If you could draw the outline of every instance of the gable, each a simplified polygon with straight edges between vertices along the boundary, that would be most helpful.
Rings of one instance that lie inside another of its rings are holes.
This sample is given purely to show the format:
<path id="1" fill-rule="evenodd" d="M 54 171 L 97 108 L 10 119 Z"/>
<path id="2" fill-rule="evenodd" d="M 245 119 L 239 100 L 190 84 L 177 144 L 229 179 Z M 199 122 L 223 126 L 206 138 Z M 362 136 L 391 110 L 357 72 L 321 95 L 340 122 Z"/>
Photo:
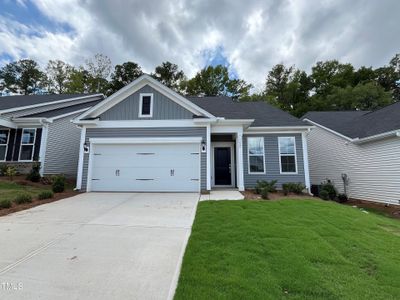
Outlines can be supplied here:
<path id="1" fill-rule="evenodd" d="M 134 93 L 130 95 L 114 106 L 100 115 L 99 119 L 103 121 L 116 120 L 159 120 L 182 119 L 193 119 L 193 113 L 178 104 L 153 88 L 148 85 L 146 85 Z M 153 107 L 152 118 L 139 118 L 140 98 L 140 93 L 149 93 L 153 94 L 153 101 L 152 105 Z"/>

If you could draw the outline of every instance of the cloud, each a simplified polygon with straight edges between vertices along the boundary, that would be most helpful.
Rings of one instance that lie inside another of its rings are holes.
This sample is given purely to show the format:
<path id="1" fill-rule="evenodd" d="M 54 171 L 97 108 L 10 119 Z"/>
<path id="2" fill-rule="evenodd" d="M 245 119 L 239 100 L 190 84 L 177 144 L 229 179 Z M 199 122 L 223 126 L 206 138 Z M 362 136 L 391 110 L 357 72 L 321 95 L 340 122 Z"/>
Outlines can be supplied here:
<path id="1" fill-rule="evenodd" d="M 98 53 L 108 55 L 115 64 L 130 60 L 137 62 L 149 73 L 163 61 L 169 60 L 178 64 L 188 76 L 192 76 L 207 63 L 222 60 L 231 68 L 234 73 L 259 87 L 263 84 L 268 70 L 277 63 L 293 64 L 308 71 L 316 61 L 336 58 L 345 62 L 352 62 L 355 66 L 366 65 L 379 66 L 387 63 L 394 54 L 400 52 L 400 28 L 397 13 L 400 9 L 400 2 L 396 0 L 368 1 L 358 0 L 350 1 L 249 0 L 245 1 L 179 0 L 175 1 L 103 0 L 34 0 L 33 5 L 49 22 L 41 25 L 28 24 L 14 14 L 0 14 L 0 64 L 12 58 L 32 57 L 44 65 L 48 59 L 61 59 L 79 65 L 88 57 Z M 66 24 L 71 30 L 59 30 L 55 24 Z M 21 10 L 30 5 L 26 1 L 19 1 Z"/>

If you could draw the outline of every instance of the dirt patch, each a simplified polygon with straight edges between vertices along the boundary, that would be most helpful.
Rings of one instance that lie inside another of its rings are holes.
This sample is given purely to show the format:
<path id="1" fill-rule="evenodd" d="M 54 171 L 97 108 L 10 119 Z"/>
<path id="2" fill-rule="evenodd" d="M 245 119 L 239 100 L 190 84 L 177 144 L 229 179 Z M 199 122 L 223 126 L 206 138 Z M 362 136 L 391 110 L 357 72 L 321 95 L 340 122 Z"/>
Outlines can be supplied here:
<path id="1" fill-rule="evenodd" d="M 313 197 L 305 194 L 301 195 L 290 193 L 288 195 L 284 195 L 284 193 L 280 191 L 276 191 L 278 192 L 270 193 L 268 194 L 269 199 L 265 201 L 275 200 L 288 199 L 309 199 Z M 261 195 L 255 193 L 254 190 L 245 190 L 244 192 L 240 192 L 244 195 L 245 199 L 252 200 L 265 200 L 263 199 L 262 199 Z"/>
<path id="2" fill-rule="evenodd" d="M 355 199 L 351 199 L 347 202 L 342 204 L 351 206 L 355 206 L 369 210 L 394 218 L 400 219 L 400 205 L 391 205 L 387 204 L 368 201 L 359 200 Z"/>

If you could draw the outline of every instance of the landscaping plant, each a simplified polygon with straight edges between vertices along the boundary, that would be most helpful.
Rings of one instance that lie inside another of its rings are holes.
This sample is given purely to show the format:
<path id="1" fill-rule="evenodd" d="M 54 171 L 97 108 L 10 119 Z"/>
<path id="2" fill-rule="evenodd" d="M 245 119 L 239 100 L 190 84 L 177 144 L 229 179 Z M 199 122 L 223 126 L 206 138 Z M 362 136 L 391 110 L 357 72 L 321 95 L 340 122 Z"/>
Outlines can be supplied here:
<path id="1" fill-rule="evenodd" d="M 16 171 L 15 167 L 11 166 L 8 166 L 6 170 L 6 173 L 5 173 L 7 177 L 8 177 L 10 181 L 12 181 L 14 176 L 16 175 Z"/>
<path id="2" fill-rule="evenodd" d="M 321 195 L 322 190 L 327 192 L 329 196 L 327 197 L 331 200 L 335 200 L 337 195 L 337 192 L 335 187 L 331 181 L 332 180 L 327 179 L 326 181 L 322 182 L 320 192 L 320 197 L 323 199 Z M 327 200 L 329 199 L 324 199 Z"/>
<path id="3" fill-rule="evenodd" d="M 319 194 L 319 197 L 324 200 L 330 200 L 329 194 L 327 190 L 321 190 Z"/>
<path id="4" fill-rule="evenodd" d="M 269 199 L 268 197 L 269 191 L 267 187 L 263 188 L 261 191 L 261 195 L 262 199 L 268 200 Z"/>
<path id="5" fill-rule="evenodd" d="M 303 190 L 305 189 L 305 185 L 301 183 L 284 183 L 283 185 L 282 183 L 282 188 L 284 195 L 288 195 L 289 193 L 302 194 Z"/>
<path id="6" fill-rule="evenodd" d="M 41 178 L 40 171 L 40 164 L 41 163 L 37 162 L 32 165 L 32 168 L 26 178 L 26 179 L 31 181 L 34 182 L 39 182 Z"/>
<path id="7" fill-rule="evenodd" d="M 258 180 L 256 186 L 255 190 L 257 194 L 262 194 L 262 192 L 265 188 L 269 193 L 276 192 L 276 186 L 277 180 L 266 181 L 264 180 Z"/>
<path id="8" fill-rule="evenodd" d="M 64 191 L 65 189 L 65 187 L 66 179 L 64 175 L 58 175 L 53 177 L 52 187 L 52 191 L 55 193 L 60 193 Z"/>
<path id="9" fill-rule="evenodd" d="M 38 194 L 38 199 L 42 200 L 47 199 L 53 198 L 54 197 L 54 193 L 51 191 L 44 191 Z"/>
<path id="10" fill-rule="evenodd" d="M 0 209 L 3 209 L 10 208 L 12 204 L 10 200 L 6 199 L 2 199 L 4 200 L 0 200 Z"/>
<path id="11" fill-rule="evenodd" d="M 28 194 L 21 194 L 17 196 L 14 201 L 16 204 L 20 204 L 31 203 L 32 201 L 32 196 Z"/>
<path id="12" fill-rule="evenodd" d="M 338 194 L 338 197 L 337 195 L 338 202 L 343 203 L 348 201 L 348 196 L 345 194 Z"/>

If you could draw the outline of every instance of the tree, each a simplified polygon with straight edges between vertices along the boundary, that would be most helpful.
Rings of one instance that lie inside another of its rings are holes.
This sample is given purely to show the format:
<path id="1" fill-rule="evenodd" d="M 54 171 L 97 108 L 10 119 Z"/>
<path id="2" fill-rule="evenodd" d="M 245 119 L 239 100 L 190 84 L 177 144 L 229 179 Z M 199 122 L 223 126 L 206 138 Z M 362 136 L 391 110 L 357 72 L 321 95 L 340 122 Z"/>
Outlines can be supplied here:
<path id="1" fill-rule="evenodd" d="M 106 56 L 102 54 L 95 54 L 93 58 L 86 60 L 86 69 L 90 75 L 89 80 L 89 92 L 98 92 L 107 93 L 108 87 L 109 89 L 109 84 L 107 79 L 111 72 L 111 60 Z"/>
<path id="2" fill-rule="evenodd" d="M 49 92 L 55 92 L 61 94 L 65 92 L 72 69 L 72 66 L 60 60 L 49 60 L 46 69 L 47 76 L 49 80 L 50 89 Z"/>
<path id="3" fill-rule="evenodd" d="M 141 68 L 137 63 L 133 62 L 126 62 L 121 65 L 116 65 L 114 69 L 114 71 L 111 75 L 110 90 L 107 92 L 110 94 L 114 93 L 142 75 L 143 73 Z"/>
<path id="4" fill-rule="evenodd" d="M 83 67 L 79 67 L 77 68 L 73 68 L 70 72 L 68 80 L 65 85 L 65 92 L 68 93 L 86 93 L 90 92 L 91 77 L 87 70 L 86 71 Z"/>
<path id="5" fill-rule="evenodd" d="M 328 110 L 375 110 L 390 104 L 393 103 L 393 100 L 390 92 L 385 91 L 384 88 L 374 82 L 369 82 L 361 85 L 361 83 L 354 87 L 348 86 L 344 88 L 335 88 L 331 94 L 327 96 L 326 103 L 329 105 Z"/>
<path id="6" fill-rule="evenodd" d="M 6 88 L 15 93 L 21 93 L 26 95 L 34 93 L 40 91 L 43 87 L 43 83 L 46 79 L 45 75 L 39 68 L 38 64 L 33 60 L 28 59 L 24 59 L 14 62 L 10 63 L 1 68 L 0 73 L 0 78 L 2 81 L 2 89 Z"/>
<path id="7" fill-rule="evenodd" d="M 229 74 L 227 67 L 220 65 L 214 66 L 209 66 L 201 70 L 191 79 L 186 82 L 185 86 L 187 94 L 192 95 L 217 96 L 225 95 L 233 97 L 234 99 L 238 99 L 242 97 L 247 96 L 251 88 L 251 84 L 247 84 L 244 80 L 236 79 L 230 79 Z"/>
<path id="8" fill-rule="evenodd" d="M 183 71 L 178 69 L 178 65 L 172 63 L 168 61 L 164 62 L 155 68 L 155 72 L 151 75 L 163 84 L 176 91 L 180 91 L 181 87 L 181 83 L 185 80 L 185 75 Z"/>
<path id="9" fill-rule="evenodd" d="M 280 107 L 282 109 L 287 110 L 291 110 L 292 108 L 286 94 L 288 87 L 289 82 L 293 76 L 294 68 L 293 66 L 287 68 L 282 64 L 276 64 L 268 74 L 265 87 L 265 92 L 270 103 Z"/>

